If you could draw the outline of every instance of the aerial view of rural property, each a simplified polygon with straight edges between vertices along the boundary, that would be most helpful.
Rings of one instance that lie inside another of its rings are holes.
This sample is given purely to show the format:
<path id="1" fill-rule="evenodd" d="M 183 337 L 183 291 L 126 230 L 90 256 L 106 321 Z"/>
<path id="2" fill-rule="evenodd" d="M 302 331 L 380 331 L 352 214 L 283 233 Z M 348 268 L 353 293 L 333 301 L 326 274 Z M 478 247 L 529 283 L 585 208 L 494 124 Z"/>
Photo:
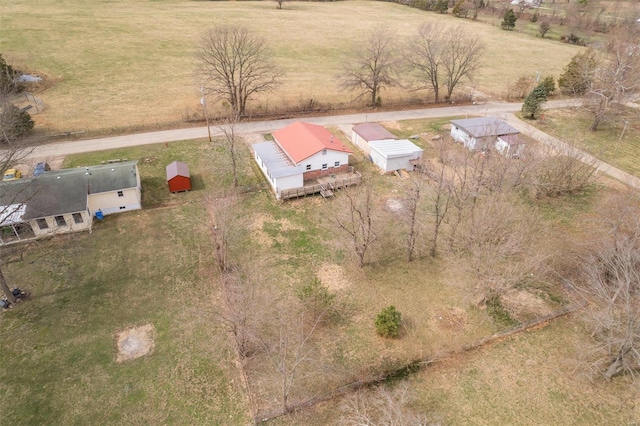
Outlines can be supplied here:
<path id="1" fill-rule="evenodd" d="M 640 3 L 636 0 L 363 0 L 316 1 L 272 0 L 0 0 L 0 425 L 431 425 L 640 425 Z"/>

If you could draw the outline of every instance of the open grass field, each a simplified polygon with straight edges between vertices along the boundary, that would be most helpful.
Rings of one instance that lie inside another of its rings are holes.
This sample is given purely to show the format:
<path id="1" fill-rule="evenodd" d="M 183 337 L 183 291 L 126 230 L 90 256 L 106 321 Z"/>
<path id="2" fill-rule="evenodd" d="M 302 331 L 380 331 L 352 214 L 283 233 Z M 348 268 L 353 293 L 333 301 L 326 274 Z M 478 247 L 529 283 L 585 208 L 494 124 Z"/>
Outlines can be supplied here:
<path id="1" fill-rule="evenodd" d="M 580 48 L 515 32 L 502 31 L 498 26 L 436 14 L 385 2 L 355 1 L 322 3 L 288 2 L 279 11 L 273 1 L 217 2 L 174 0 L 149 2 L 117 0 L 110 2 L 75 0 L 52 2 L 41 0 L 2 1 L 2 31 L 0 35 L 3 56 L 17 68 L 46 77 L 48 88 L 37 94 L 46 104 L 45 112 L 34 115 L 38 127 L 48 133 L 89 130 L 103 133 L 176 125 L 195 115 L 202 116 L 198 79 L 195 74 L 196 61 L 194 56 L 199 35 L 207 29 L 222 23 L 246 26 L 267 40 L 275 62 L 286 74 L 281 85 L 273 92 L 251 103 L 251 110 L 258 113 L 284 105 L 307 105 L 312 98 L 316 103 L 346 104 L 353 95 L 338 90 L 337 75 L 349 50 L 365 39 L 368 31 L 383 24 L 397 32 L 399 41 L 408 41 L 422 22 L 433 21 L 464 25 L 487 44 L 482 67 L 475 81 L 475 89 L 497 96 L 504 95 L 507 85 L 522 75 L 535 76 L 536 72 L 557 77 L 570 59 Z M 396 99 L 399 94 L 383 93 L 383 99 Z"/>
<path id="2" fill-rule="evenodd" d="M 18 425 L 61 424 L 244 424 L 248 422 L 245 399 L 234 361 L 235 354 L 219 324 L 219 306 L 211 277 L 214 266 L 210 253 L 212 248 L 202 211 L 186 204 L 171 208 L 141 211 L 108 218 L 94 226 L 93 232 L 46 240 L 30 246 L 23 261 L 2 267 L 9 283 L 32 291 L 30 300 L 0 315 L 0 360 L 0 396 L 9 403 L 2 409 L 2 423 Z M 151 323 L 156 332 L 154 352 L 146 357 L 122 363 L 116 363 L 115 334 L 126 329 Z M 6 262 L 8 254 L 5 249 L 2 256 Z"/>
<path id="3" fill-rule="evenodd" d="M 29 247 L 24 259 L 2 267 L 9 283 L 31 290 L 33 299 L 0 316 L 0 359 L 0 395 L 9 402 L 2 416 L 12 424 L 72 423 L 85 424 L 247 424 L 249 409 L 229 339 L 221 320 L 222 304 L 204 198 L 227 196 L 231 183 L 223 146 L 199 140 L 77 155 L 66 159 L 65 167 L 77 167 L 115 158 L 139 160 L 145 210 L 110 217 L 94 224 L 94 231 L 42 241 Z M 516 310 L 507 312 L 509 323 L 474 305 L 469 294 L 470 276 L 445 259 L 420 258 L 409 264 L 404 260 L 398 213 L 391 206 L 402 197 L 403 182 L 396 177 L 380 175 L 360 157 L 355 168 L 375 180 L 380 242 L 374 253 L 376 261 L 360 270 L 350 257 L 351 248 L 335 227 L 334 214 L 340 200 L 311 197 L 280 204 L 269 191 L 256 189 L 241 196 L 233 211 L 243 224 L 233 258 L 263 265 L 262 280 L 270 280 L 281 297 L 293 297 L 300 286 L 315 276 L 334 294 L 340 317 L 313 337 L 324 366 L 328 366 L 310 389 L 368 377 L 374 371 L 398 366 L 411 359 L 443 353 L 527 319 Z M 586 332 L 574 321 L 561 320 L 548 329 L 534 330 L 476 352 L 450 359 L 413 377 L 409 383 L 417 396 L 416 409 L 441 416 L 447 424 L 473 423 L 502 424 L 567 422 L 588 425 L 611 417 L 617 424 L 638 414 L 624 378 L 611 387 L 601 383 L 592 384 L 572 373 L 577 355 L 573 343 Z M 545 203 L 540 209 L 560 240 L 565 229 L 571 231 L 601 189 Z M 156 329 L 155 350 L 150 356 L 120 364 L 115 362 L 114 334 L 127 328 L 151 323 Z M 254 403 L 265 409 L 277 403 L 277 381 L 264 359 L 256 355 L 247 365 Z M 380 339 L 373 330 L 374 316 L 389 303 L 397 306 L 406 322 L 401 340 Z M 194 181 L 193 192 L 171 195 L 165 189 L 164 166 L 177 158 L 189 164 Z M 280 419 L 277 424 L 332 424 L 339 414 L 332 401 L 297 417 Z M 398 135 L 438 132 L 444 120 L 387 124 Z M 259 188 L 260 177 L 248 150 L 242 150 L 240 181 L 245 188 Z M 564 305 L 561 290 L 552 285 L 535 289 L 546 312 Z M 12 250 L 2 250 L 5 261 L 13 257 Z M 425 137 L 419 143 L 428 150 L 429 142 Z"/>
<path id="4" fill-rule="evenodd" d="M 588 131 L 594 117 L 582 109 L 549 110 L 544 112 L 544 119 L 530 122 L 541 130 L 566 141 L 573 141 L 579 146 L 603 161 L 636 176 L 640 176 L 640 117 L 638 109 L 628 108 L 616 115 L 614 120 L 599 126 L 599 130 L 595 132 Z"/>
<path id="5" fill-rule="evenodd" d="M 439 424 L 450 425 L 472 424 L 477 425 L 634 425 L 640 417 L 637 390 L 625 379 L 612 383 L 591 380 L 582 374 L 576 356 L 580 349 L 579 340 L 589 338 L 588 333 L 574 316 L 569 316 L 553 322 L 545 327 L 492 344 L 479 350 L 457 355 L 443 362 L 438 362 L 403 380 L 389 384 L 396 387 L 406 382 L 413 398 L 409 407 Z M 344 398 L 314 407 L 308 412 L 274 422 L 279 425 L 307 424 L 312 425 L 336 424 L 344 414 L 343 408 Z"/>

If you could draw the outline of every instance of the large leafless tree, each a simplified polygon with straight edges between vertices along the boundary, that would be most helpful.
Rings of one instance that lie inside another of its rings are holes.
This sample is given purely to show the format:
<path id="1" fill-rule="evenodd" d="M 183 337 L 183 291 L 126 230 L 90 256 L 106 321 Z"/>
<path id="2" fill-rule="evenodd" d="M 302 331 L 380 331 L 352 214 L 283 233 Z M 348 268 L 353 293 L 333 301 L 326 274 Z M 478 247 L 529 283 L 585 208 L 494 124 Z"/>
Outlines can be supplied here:
<path id="1" fill-rule="evenodd" d="M 606 48 L 606 54 L 599 61 L 594 71 L 590 86 L 587 92 L 585 108 L 593 114 L 593 120 L 589 130 L 596 131 L 601 123 L 614 117 L 616 109 L 623 105 L 640 92 L 640 46 L 637 42 L 640 38 L 640 31 L 634 25 L 629 28 L 619 29 L 612 34 Z"/>
<path id="2" fill-rule="evenodd" d="M 344 232 L 348 237 L 357 257 L 359 268 L 364 266 L 372 245 L 376 241 L 377 237 L 375 228 L 376 224 L 374 208 L 374 191 L 372 181 L 363 179 L 363 183 L 359 186 L 347 188 L 339 193 L 342 200 L 340 207 L 336 211 L 335 222 L 338 228 Z"/>
<path id="3" fill-rule="evenodd" d="M 385 27 L 375 27 L 365 42 L 357 46 L 349 57 L 345 60 L 341 77 L 340 87 L 346 90 L 353 90 L 358 92 L 358 97 L 363 96 L 369 97 L 369 105 L 374 106 L 380 104 L 380 94 L 383 89 L 397 86 L 396 69 L 398 62 L 396 54 L 396 41 L 395 34 Z"/>
<path id="4" fill-rule="evenodd" d="M 425 23 L 420 28 L 416 37 L 412 40 L 405 57 L 418 80 L 418 88 L 430 88 L 433 92 L 436 103 L 440 98 L 440 90 L 443 86 L 446 91 L 445 99 L 450 99 L 455 89 L 463 79 L 472 79 L 475 73 L 480 67 L 484 48 L 480 39 L 470 31 L 461 26 L 449 27 L 436 23 Z"/>
<path id="5" fill-rule="evenodd" d="M 594 221 L 599 229 L 592 233 L 592 245 L 586 254 L 582 254 L 578 275 L 569 281 L 579 302 L 583 303 L 585 315 L 592 329 L 595 343 L 591 344 L 589 353 L 591 366 L 608 380 L 619 374 L 629 374 L 635 379 L 639 379 L 640 365 L 640 219 L 638 215 L 640 200 L 637 193 L 624 193 L 609 201 Z"/>
<path id="6" fill-rule="evenodd" d="M 200 64 L 199 72 L 204 82 L 204 86 L 208 94 L 213 95 L 216 100 L 228 103 L 234 115 L 245 116 L 247 102 L 253 95 L 271 90 L 279 83 L 281 73 L 272 61 L 264 39 L 251 33 L 247 28 L 234 26 L 218 26 L 201 35 L 197 54 Z"/>
<path id="7" fill-rule="evenodd" d="M 32 151 L 33 140 L 30 136 L 33 128 L 33 122 L 27 112 L 15 106 L 13 102 L 21 90 L 20 86 L 17 82 L 18 71 L 8 64 L 0 54 L 0 177 L 7 170 L 19 162 Z M 17 210 L 25 197 L 23 191 L 11 193 L 15 186 L 0 186 L 0 197 L 4 205 L 0 207 L 0 225 Z M 0 290 L 10 303 L 15 303 L 16 300 L 12 293 L 1 269 L 2 265 L 0 263 Z"/>

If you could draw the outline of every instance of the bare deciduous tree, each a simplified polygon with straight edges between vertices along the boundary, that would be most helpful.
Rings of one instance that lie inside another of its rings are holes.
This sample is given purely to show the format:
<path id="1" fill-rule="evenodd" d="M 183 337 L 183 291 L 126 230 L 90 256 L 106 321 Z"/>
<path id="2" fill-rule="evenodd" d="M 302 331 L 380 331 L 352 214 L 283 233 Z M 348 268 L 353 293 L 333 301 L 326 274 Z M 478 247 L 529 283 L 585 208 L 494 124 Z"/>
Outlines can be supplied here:
<path id="1" fill-rule="evenodd" d="M 481 66 L 481 59 L 484 48 L 481 39 L 475 34 L 461 26 L 449 29 L 445 41 L 447 53 L 444 57 L 443 68 L 447 92 L 446 99 L 450 100 L 454 90 L 463 79 L 471 80 L 476 72 Z"/>
<path id="2" fill-rule="evenodd" d="M 313 340 L 314 334 L 322 322 L 325 312 L 321 312 L 309 321 L 305 316 L 305 310 L 297 310 L 288 303 L 279 308 L 275 315 L 277 324 L 272 324 L 277 328 L 275 337 L 264 339 L 261 342 L 268 358 L 275 371 L 274 377 L 278 383 L 279 397 L 282 408 L 285 412 L 290 412 L 292 408 L 291 400 L 294 394 L 301 392 L 307 386 L 303 385 L 320 372 L 320 362 L 317 358 L 317 344 Z M 304 326 L 310 323 L 309 327 Z"/>
<path id="3" fill-rule="evenodd" d="M 359 96 L 370 96 L 369 105 L 374 106 L 381 104 L 380 94 L 383 89 L 393 87 L 398 84 L 395 71 L 398 61 L 395 54 L 395 35 L 385 27 L 375 27 L 365 43 L 357 47 L 343 65 L 340 85 L 342 89 L 359 91 Z"/>
<path id="4" fill-rule="evenodd" d="M 421 206 L 424 200 L 427 189 L 427 185 L 425 181 L 425 175 L 421 173 L 413 173 L 410 178 L 409 185 L 405 192 L 406 194 L 404 202 L 405 206 L 406 214 L 403 214 L 403 219 L 406 225 L 407 232 L 406 237 L 406 245 L 407 261 L 412 262 L 418 243 L 422 234 Z"/>
<path id="5" fill-rule="evenodd" d="M 412 397 L 405 383 L 391 390 L 382 385 L 372 389 L 362 389 L 346 399 L 341 406 L 342 416 L 339 424 L 344 426 L 383 425 L 398 425 L 426 426 L 435 424 L 424 415 L 415 412 L 408 407 Z"/>
<path id="6" fill-rule="evenodd" d="M 638 215 L 640 200 L 637 193 L 623 193 L 613 200 L 609 200 L 595 221 L 601 229 L 593 234 L 590 252 L 582 256 L 578 276 L 574 279 L 568 280 L 579 302 L 583 304 L 586 317 L 592 329 L 596 343 L 592 345 L 589 353 L 591 366 L 608 380 L 619 374 L 629 374 L 637 381 L 640 370 L 640 219 Z"/>
<path id="7" fill-rule="evenodd" d="M 558 196 L 575 193 L 583 190 L 595 180 L 595 174 L 597 170 L 595 163 L 596 159 L 588 155 L 573 145 L 568 143 L 561 145 L 556 145 L 549 142 L 541 147 L 536 157 L 531 157 L 532 166 L 530 182 L 534 188 L 538 197 L 551 196 Z"/>
<path id="8" fill-rule="evenodd" d="M 420 89 L 431 89 L 434 94 L 435 103 L 439 102 L 440 82 L 440 69 L 446 47 L 443 42 L 443 36 L 444 26 L 432 23 L 424 23 L 420 27 L 417 35 L 409 46 L 406 56 L 406 60 L 417 76 L 419 80 L 416 86 Z"/>
<path id="9" fill-rule="evenodd" d="M 207 92 L 215 97 L 219 101 L 227 101 L 233 114 L 239 116 L 245 116 L 247 102 L 253 95 L 273 89 L 278 83 L 281 76 L 280 72 L 271 61 L 265 40 L 250 33 L 247 28 L 231 26 L 219 26 L 210 30 L 201 36 L 197 56 L 200 63 L 199 71 L 205 82 L 204 86 Z"/>
<path id="10" fill-rule="evenodd" d="M 221 120 L 223 121 L 220 127 L 224 136 L 225 147 L 228 153 L 230 163 L 233 176 L 233 184 L 234 188 L 238 189 L 238 164 L 239 160 L 238 147 L 238 137 L 235 130 L 240 118 L 239 114 L 234 113 Z"/>
<path id="11" fill-rule="evenodd" d="M 348 236 L 353 247 L 358 260 L 358 266 L 363 268 L 369 250 L 376 239 L 374 211 L 374 193 L 372 181 L 364 178 L 362 184 L 357 187 L 350 187 L 341 191 L 342 205 L 336 212 L 335 221 L 339 229 L 343 230 Z"/>
<path id="12" fill-rule="evenodd" d="M 415 72 L 421 82 L 418 87 L 423 88 L 428 87 L 433 90 L 435 101 L 438 102 L 440 87 L 444 86 L 446 90 L 446 99 L 450 99 L 454 90 L 464 78 L 471 79 L 481 64 L 480 60 L 483 52 L 483 44 L 477 36 L 466 30 L 463 26 L 445 27 L 440 24 L 425 23 L 421 26 L 417 37 L 412 41 L 405 57 L 410 66 Z"/>
<path id="13" fill-rule="evenodd" d="M 640 37 L 640 31 L 633 26 L 628 28 L 620 29 L 613 33 L 607 46 L 606 57 L 600 61 L 596 67 L 588 90 L 584 107 L 593 114 L 594 119 L 590 127 L 590 131 L 596 131 L 601 123 L 612 118 L 615 114 L 615 110 L 634 97 L 640 90 L 640 47 L 637 42 Z"/>
<path id="14" fill-rule="evenodd" d="M 453 245 L 453 250 L 464 257 L 463 263 L 476 278 L 476 303 L 482 306 L 488 298 L 502 295 L 516 285 L 532 278 L 540 279 L 544 272 L 546 257 L 537 242 L 543 229 L 536 213 L 518 204 L 513 198 L 497 194 L 493 194 L 478 199 L 473 215 L 466 216 Z"/>

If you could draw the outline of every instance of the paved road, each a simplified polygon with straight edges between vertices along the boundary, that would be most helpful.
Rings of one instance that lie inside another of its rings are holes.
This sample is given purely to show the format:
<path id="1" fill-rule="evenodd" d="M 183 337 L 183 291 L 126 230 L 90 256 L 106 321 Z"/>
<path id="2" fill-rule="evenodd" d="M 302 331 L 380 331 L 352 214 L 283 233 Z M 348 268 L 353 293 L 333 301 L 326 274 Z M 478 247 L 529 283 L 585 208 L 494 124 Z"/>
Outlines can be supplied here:
<path id="1" fill-rule="evenodd" d="M 141 145 L 203 138 L 207 138 L 207 126 L 203 127 L 179 129 L 104 138 L 60 142 L 39 146 L 28 156 L 32 158 L 48 158 L 73 154 Z M 520 111 L 521 104 L 517 103 L 492 102 L 480 105 L 457 106 L 400 111 L 368 113 L 334 116 L 312 117 L 305 117 L 303 121 L 321 125 L 340 125 L 367 122 L 375 122 L 430 118 L 471 115 L 498 115 Z M 250 133 L 268 133 L 284 127 L 298 119 L 279 120 L 241 123 L 237 125 L 236 130 L 237 134 Z M 553 101 L 547 103 L 547 108 L 557 108 L 575 105 L 575 101 L 567 100 Z M 220 128 L 212 126 L 211 131 L 214 136 L 221 134 Z"/>
<path id="2" fill-rule="evenodd" d="M 504 119 L 520 131 L 538 140 L 552 145 L 556 148 L 566 146 L 563 142 L 519 120 L 513 113 L 521 110 L 521 103 L 489 102 L 484 104 L 398 111 L 367 113 L 333 116 L 305 117 L 303 121 L 326 126 L 331 125 L 336 126 L 367 122 L 376 122 L 472 115 L 496 116 Z M 201 127 L 152 132 L 105 138 L 60 142 L 39 146 L 28 156 L 33 159 L 47 159 L 74 154 L 142 145 L 186 140 L 207 138 L 207 126 Z M 279 120 L 239 123 L 236 128 L 237 134 L 262 133 L 269 133 L 293 123 L 296 119 Z M 600 161 L 594 159 L 599 170 L 640 190 L 640 179 Z M 579 105 L 580 100 L 551 100 L 545 104 L 545 108 L 561 108 Z M 213 136 L 221 135 L 221 130 L 213 125 L 210 130 Z M 593 158 L 584 153 L 587 158 Z"/>

